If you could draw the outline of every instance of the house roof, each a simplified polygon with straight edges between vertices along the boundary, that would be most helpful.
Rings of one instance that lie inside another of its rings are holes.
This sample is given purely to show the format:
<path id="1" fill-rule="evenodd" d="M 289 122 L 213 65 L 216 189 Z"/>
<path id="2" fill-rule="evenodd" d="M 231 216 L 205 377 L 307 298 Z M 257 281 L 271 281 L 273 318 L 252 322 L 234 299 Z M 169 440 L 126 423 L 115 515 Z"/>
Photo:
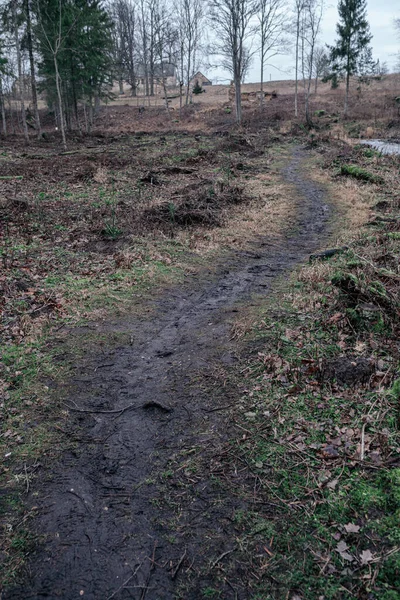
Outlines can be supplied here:
<path id="1" fill-rule="evenodd" d="M 197 78 L 201 77 L 203 81 L 208 81 L 211 85 L 211 80 L 210 80 L 203 74 L 199 71 L 191 78 L 191 81 L 195 81 Z"/>

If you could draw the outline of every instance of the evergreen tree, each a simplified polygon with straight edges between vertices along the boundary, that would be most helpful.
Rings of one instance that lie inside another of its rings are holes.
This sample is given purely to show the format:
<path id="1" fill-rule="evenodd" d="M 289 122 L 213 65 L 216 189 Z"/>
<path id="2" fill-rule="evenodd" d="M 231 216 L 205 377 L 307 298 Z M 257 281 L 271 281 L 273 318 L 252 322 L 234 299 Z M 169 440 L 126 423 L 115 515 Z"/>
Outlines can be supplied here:
<path id="1" fill-rule="evenodd" d="M 40 58 L 39 71 L 43 79 L 42 87 L 46 93 L 48 104 L 58 106 L 59 119 L 61 130 L 63 130 L 65 118 L 67 128 L 72 129 L 72 116 L 78 124 L 78 103 L 82 101 L 89 106 L 89 118 L 86 125 L 89 130 L 93 115 L 93 105 L 101 98 L 107 96 L 112 82 L 111 74 L 113 41 L 112 36 L 112 22 L 109 15 L 102 6 L 100 0 L 37 0 L 37 21 L 36 34 Z"/>
<path id="2" fill-rule="evenodd" d="M 194 86 L 193 87 L 193 91 L 192 89 L 193 94 L 198 95 L 202 93 L 203 93 L 203 89 L 198 80 L 197 79 Z"/>
<path id="3" fill-rule="evenodd" d="M 338 10 L 339 14 L 339 22 L 337 25 L 337 30 L 338 38 L 335 45 L 331 49 L 331 60 L 333 64 L 333 73 L 345 74 L 346 85 L 344 113 L 347 114 L 348 107 L 349 87 L 350 77 L 356 73 L 361 55 L 365 52 L 372 38 L 366 16 L 366 0 L 339 0 Z"/>

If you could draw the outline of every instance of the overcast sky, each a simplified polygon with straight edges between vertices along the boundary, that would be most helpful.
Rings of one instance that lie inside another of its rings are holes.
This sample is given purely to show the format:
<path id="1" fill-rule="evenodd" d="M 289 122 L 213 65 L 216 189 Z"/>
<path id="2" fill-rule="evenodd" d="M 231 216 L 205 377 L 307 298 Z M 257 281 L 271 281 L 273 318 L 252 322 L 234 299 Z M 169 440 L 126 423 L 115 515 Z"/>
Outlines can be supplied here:
<path id="1" fill-rule="evenodd" d="M 395 54 L 400 51 L 400 43 L 394 27 L 394 18 L 400 18 L 400 0 L 368 0 L 367 4 L 368 18 L 373 37 L 371 43 L 375 60 L 379 58 L 380 62 L 387 62 L 389 69 L 393 69 L 396 62 Z M 288 55 L 273 58 L 275 68 L 267 66 L 265 70 L 265 80 L 269 80 L 271 74 L 272 80 L 287 79 L 293 78 L 294 62 L 294 56 Z M 337 3 L 327 3 L 322 22 L 321 43 L 332 44 L 336 40 L 336 24 L 338 20 Z M 260 69 L 259 60 L 255 57 L 246 82 L 258 82 L 260 78 Z M 208 76 L 211 76 L 214 82 L 226 83 L 230 78 L 229 74 L 219 69 L 207 71 Z"/>

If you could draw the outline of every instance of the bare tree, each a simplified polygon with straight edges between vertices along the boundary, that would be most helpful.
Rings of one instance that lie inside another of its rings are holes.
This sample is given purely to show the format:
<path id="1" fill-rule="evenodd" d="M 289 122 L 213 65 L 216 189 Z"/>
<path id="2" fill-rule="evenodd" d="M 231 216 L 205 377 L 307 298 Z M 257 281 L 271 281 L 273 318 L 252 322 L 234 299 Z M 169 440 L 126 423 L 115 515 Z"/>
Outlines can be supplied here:
<path id="1" fill-rule="evenodd" d="M 315 68 L 315 52 L 318 35 L 319 35 L 324 6 L 324 0 L 307 0 L 303 13 L 302 26 L 302 69 L 305 97 L 305 111 L 306 121 L 308 125 L 312 125 L 310 114 L 309 100 L 311 89 L 311 83 Z"/>
<path id="2" fill-rule="evenodd" d="M 186 106 L 189 102 L 190 81 L 197 70 L 199 65 L 198 62 L 200 51 L 200 33 L 202 24 L 204 17 L 204 8 L 201 0 L 179 0 L 177 5 L 179 38 L 179 52 L 180 74 L 182 82 L 186 81 Z"/>
<path id="3" fill-rule="evenodd" d="M 242 119 L 241 92 L 241 85 L 243 74 L 243 67 L 246 60 L 246 49 L 245 42 L 248 37 L 253 31 L 249 24 L 256 13 L 258 5 L 257 0 L 210 0 L 210 9 L 211 23 L 216 32 L 219 41 L 216 43 L 216 53 L 226 57 L 232 73 L 235 87 L 235 98 L 236 120 L 239 124 Z"/>
<path id="4" fill-rule="evenodd" d="M 140 0 L 140 17 L 139 24 L 140 36 L 141 48 L 140 52 L 141 56 L 141 63 L 143 71 L 143 77 L 145 89 L 145 95 L 149 95 L 149 70 L 148 72 L 149 53 L 148 48 L 149 44 L 148 23 L 147 4 L 145 0 Z"/>
<path id="5" fill-rule="evenodd" d="M 35 65 L 33 49 L 32 30 L 32 22 L 30 0 L 24 0 L 24 9 L 26 25 L 26 43 L 28 52 L 30 69 L 31 88 L 33 109 L 34 109 L 35 125 L 38 139 L 40 139 L 42 135 L 38 105 L 37 91 L 35 69 Z"/>
<path id="6" fill-rule="evenodd" d="M 24 98 L 24 82 L 22 66 L 21 52 L 19 32 L 19 27 L 17 9 L 17 0 L 12 0 L 11 7 L 11 11 L 14 33 L 14 39 L 16 55 L 18 78 L 18 85 L 21 114 L 24 137 L 26 142 L 29 143 L 29 137 L 26 116 Z"/>
<path id="7" fill-rule="evenodd" d="M 260 0 L 257 14 L 257 18 L 259 23 L 260 53 L 260 91 L 261 89 L 260 101 L 262 106 L 264 98 L 263 90 L 264 78 L 264 69 L 268 61 L 279 54 L 283 54 L 287 49 L 287 42 L 285 35 L 287 18 L 284 10 L 287 5 L 286 0 Z"/>
<path id="8" fill-rule="evenodd" d="M 314 71 L 315 83 L 314 92 L 316 95 L 317 91 L 319 78 L 323 77 L 328 74 L 329 61 L 329 57 L 326 51 L 323 47 L 319 46 L 315 48 L 314 55 Z"/>
<path id="9" fill-rule="evenodd" d="M 1 106 L 2 126 L 3 134 L 6 138 L 7 134 L 7 125 L 5 107 L 5 99 L 3 85 L 3 75 L 1 72 L 0 77 L 0 100 Z"/>
<path id="10" fill-rule="evenodd" d="M 295 0 L 294 8 L 295 20 L 295 117 L 298 118 L 298 84 L 299 62 L 299 55 L 301 36 L 301 29 L 303 13 L 305 4 L 305 0 Z"/>
<path id="11" fill-rule="evenodd" d="M 65 128 L 65 122 L 64 109 L 62 97 L 62 83 L 59 71 L 59 54 L 62 48 L 64 40 L 62 18 L 63 14 L 62 5 L 62 0 L 59 0 L 57 12 L 57 22 L 53 23 L 54 27 L 52 32 L 48 32 L 46 24 L 47 23 L 52 21 L 52 18 L 46 18 L 46 22 L 43 19 L 41 4 L 38 0 L 37 5 L 38 23 L 43 39 L 47 51 L 52 58 L 54 66 L 55 72 L 56 87 L 58 102 L 59 120 L 62 137 L 63 148 L 66 150 L 67 148 Z"/>
<path id="12" fill-rule="evenodd" d="M 137 79 L 138 49 L 137 46 L 138 37 L 137 32 L 137 19 L 136 6 L 132 0 L 116 0 L 113 7 L 114 11 L 113 15 L 115 24 L 116 34 L 116 49 L 120 81 L 120 93 L 122 86 L 122 78 L 126 79 L 131 87 L 131 95 L 136 97 Z"/>

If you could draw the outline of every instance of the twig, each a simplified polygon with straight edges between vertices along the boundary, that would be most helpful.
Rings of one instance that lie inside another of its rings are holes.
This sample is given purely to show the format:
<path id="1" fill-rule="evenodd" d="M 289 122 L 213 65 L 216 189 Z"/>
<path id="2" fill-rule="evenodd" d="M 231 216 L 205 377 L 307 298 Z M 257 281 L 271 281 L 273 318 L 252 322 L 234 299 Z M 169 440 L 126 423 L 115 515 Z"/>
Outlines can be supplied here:
<path id="1" fill-rule="evenodd" d="M 236 547 L 231 550 L 227 551 L 223 553 L 212 563 L 211 568 L 212 569 L 226 556 L 232 553 L 236 550 Z"/>
<path id="2" fill-rule="evenodd" d="M 360 461 L 363 461 L 364 459 L 365 447 L 365 431 L 366 423 L 364 423 L 362 427 L 361 434 L 361 440 L 360 457 Z"/>
<path id="3" fill-rule="evenodd" d="M 132 579 L 137 573 L 139 569 L 141 566 L 141 564 L 139 564 L 137 568 L 135 570 L 123 584 L 114 592 L 109 596 L 108 597 L 106 600 L 112 600 L 120 591 L 126 587 L 126 586 Z"/>
<path id="4" fill-rule="evenodd" d="M 185 557 L 186 557 L 186 547 L 185 550 L 183 554 L 179 560 L 177 565 L 174 570 L 174 571 L 171 576 L 172 580 L 174 580 L 175 579 L 180 568 L 181 567 Z"/>
<path id="5" fill-rule="evenodd" d="M 143 589 L 140 598 L 140 600 L 144 600 L 148 590 L 151 577 L 151 574 L 155 567 L 155 554 L 157 546 L 157 539 L 154 543 L 152 557 L 148 560 L 150 560 L 151 564 L 149 571 L 144 588 Z"/>
<path id="6" fill-rule="evenodd" d="M 25 462 L 24 467 L 26 482 L 26 492 L 28 495 L 30 486 L 29 477 L 27 471 L 27 467 Z"/>
<path id="7" fill-rule="evenodd" d="M 91 514 L 91 512 L 88 506 L 87 505 L 86 501 L 78 494 L 75 491 L 71 490 L 67 490 L 67 493 L 69 493 L 73 495 L 79 499 L 82 503 L 86 510 Z"/>
<path id="8" fill-rule="evenodd" d="M 210 413 L 218 411 L 221 411 L 229 408 L 235 405 L 237 403 L 231 403 L 231 404 L 220 407 L 215 408 L 211 409 L 203 409 L 205 413 Z"/>

